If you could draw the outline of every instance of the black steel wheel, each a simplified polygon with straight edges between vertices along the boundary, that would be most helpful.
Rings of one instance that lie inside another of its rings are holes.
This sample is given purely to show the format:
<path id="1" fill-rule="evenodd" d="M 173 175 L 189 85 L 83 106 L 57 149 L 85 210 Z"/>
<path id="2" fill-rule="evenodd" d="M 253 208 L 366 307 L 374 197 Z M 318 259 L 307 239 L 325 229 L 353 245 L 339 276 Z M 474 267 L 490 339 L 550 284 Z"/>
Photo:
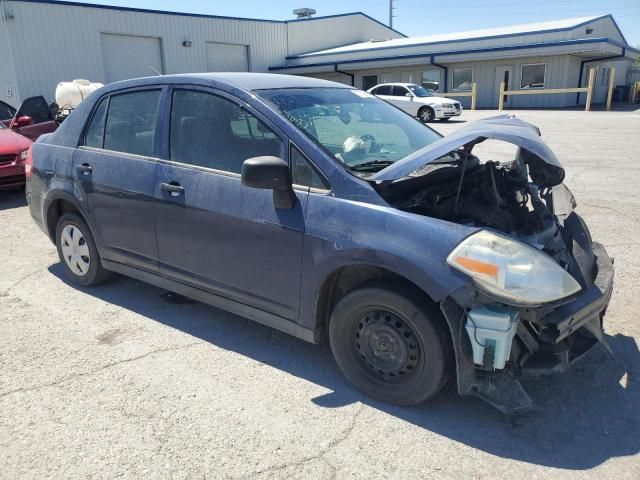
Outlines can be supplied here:
<path id="1" fill-rule="evenodd" d="M 388 310 L 372 310 L 363 316 L 353 338 L 356 347 L 364 363 L 374 374 L 386 380 L 409 374 L 417 367 L 421 352 L 420 344 L 416 335 L 411 326 L 395 313 Z"/>
<path id="2" fill-rule="evenodd" d="M 450 375 L 453 363 L 452 347 L 445 320 L 436 305 L 428 299 L 424 293 L 410 286 L 376 282 L 354 290 L 341 299 L 333 310 L 329 327 L 329 337 L 334 357 L 345 376 L 359 389 L 372 398 L 397 405 L 412 405 L 421 403 L 431 398 L 439 392 Z"/>

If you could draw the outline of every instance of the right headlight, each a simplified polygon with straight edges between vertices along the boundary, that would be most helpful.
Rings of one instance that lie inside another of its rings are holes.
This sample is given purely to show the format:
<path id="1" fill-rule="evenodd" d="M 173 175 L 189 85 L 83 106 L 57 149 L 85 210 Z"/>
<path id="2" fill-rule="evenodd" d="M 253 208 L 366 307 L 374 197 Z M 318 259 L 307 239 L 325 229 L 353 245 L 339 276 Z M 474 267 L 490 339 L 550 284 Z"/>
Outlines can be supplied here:
<path id="1" fill-rule="evenodd" d="M 477 286 L 487 293 L 505 302 L 520 305 L 536 305 L 561 299 L 579 292 L 581 288 L 577 281 L 546 254 L 528 245 L 488 231 L 482 230 L 461 242 L 450 254 L 446 260 L 449 265 L 472 277 Z"/>

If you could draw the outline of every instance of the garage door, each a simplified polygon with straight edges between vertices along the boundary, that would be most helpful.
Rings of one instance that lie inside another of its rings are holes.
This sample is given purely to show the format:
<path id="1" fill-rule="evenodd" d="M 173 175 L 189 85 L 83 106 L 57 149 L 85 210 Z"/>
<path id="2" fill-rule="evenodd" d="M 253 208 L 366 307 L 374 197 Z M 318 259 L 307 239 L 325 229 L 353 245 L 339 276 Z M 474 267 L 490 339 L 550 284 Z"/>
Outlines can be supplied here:
<path id="1" fill-rule="evenodd" d="M 206 46 L 207 50 L 207 71 L 212 72 L 245 72 L 249 70 L 248 51 L 248 46 L 244 45 L 208 42 Z"/>
<path id="2" fill-rule="evenodd" d="M 154 37 L 147 37 L 101 33 L 105 74 L 107 83 L 121 80 L 139 77 L 154 76 L 154 69 L 163 74 L 162 50 L 160 38 Z"/>

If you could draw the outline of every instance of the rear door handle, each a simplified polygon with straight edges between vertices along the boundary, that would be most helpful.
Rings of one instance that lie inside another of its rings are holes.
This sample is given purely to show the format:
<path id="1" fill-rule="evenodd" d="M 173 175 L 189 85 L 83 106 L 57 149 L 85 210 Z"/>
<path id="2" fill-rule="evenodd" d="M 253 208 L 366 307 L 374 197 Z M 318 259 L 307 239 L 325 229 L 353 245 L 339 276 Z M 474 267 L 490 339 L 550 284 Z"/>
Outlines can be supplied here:
<path id="1" fill-rule="evenodd" d="M 179 183 L 175 182 L 170 182 L 172 183 L 161 183 L 160 186 L 162 191 L 165 192 L 169 193 L 171 196 L 176 197 L 181 195 L 184 194 L 184 189 Z"/>
<path id="2" fill-rule="evenodd" d="M 80 174 L 87 176 L 91 175 L 92 171 L 92 167 L 88 164 L 86 163 L 75 167 L 76 171 Z"/>

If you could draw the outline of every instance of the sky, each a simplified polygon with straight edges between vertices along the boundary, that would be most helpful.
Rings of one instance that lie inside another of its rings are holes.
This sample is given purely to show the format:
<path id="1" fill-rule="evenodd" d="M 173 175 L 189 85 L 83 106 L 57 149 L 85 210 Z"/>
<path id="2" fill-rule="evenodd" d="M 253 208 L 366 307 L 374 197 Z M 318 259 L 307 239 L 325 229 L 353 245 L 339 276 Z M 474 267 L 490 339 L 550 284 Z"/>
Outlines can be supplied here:
<path id="1" fill-rule="evenodd" d="M 432 2 L 413 0 L 395 0 L 395 11 L 394 28 L 409 36 L 428 35 L 568 18 L 608 14 L 612 14 L 630 45 L 640 45 L 640 0 L 457 0 L 451 4 L 442 1 Z M 230 16 L 282 20 L 293 18 L 292 9 L 306 7 L 315 8 L 319 16 L 361 11 L 384 23 L 388 23 L 389 0 L 241 0 L 237 1 L 201 0 L 92 0 L 78 0 L 82 2 L 164 10 Z"/>

